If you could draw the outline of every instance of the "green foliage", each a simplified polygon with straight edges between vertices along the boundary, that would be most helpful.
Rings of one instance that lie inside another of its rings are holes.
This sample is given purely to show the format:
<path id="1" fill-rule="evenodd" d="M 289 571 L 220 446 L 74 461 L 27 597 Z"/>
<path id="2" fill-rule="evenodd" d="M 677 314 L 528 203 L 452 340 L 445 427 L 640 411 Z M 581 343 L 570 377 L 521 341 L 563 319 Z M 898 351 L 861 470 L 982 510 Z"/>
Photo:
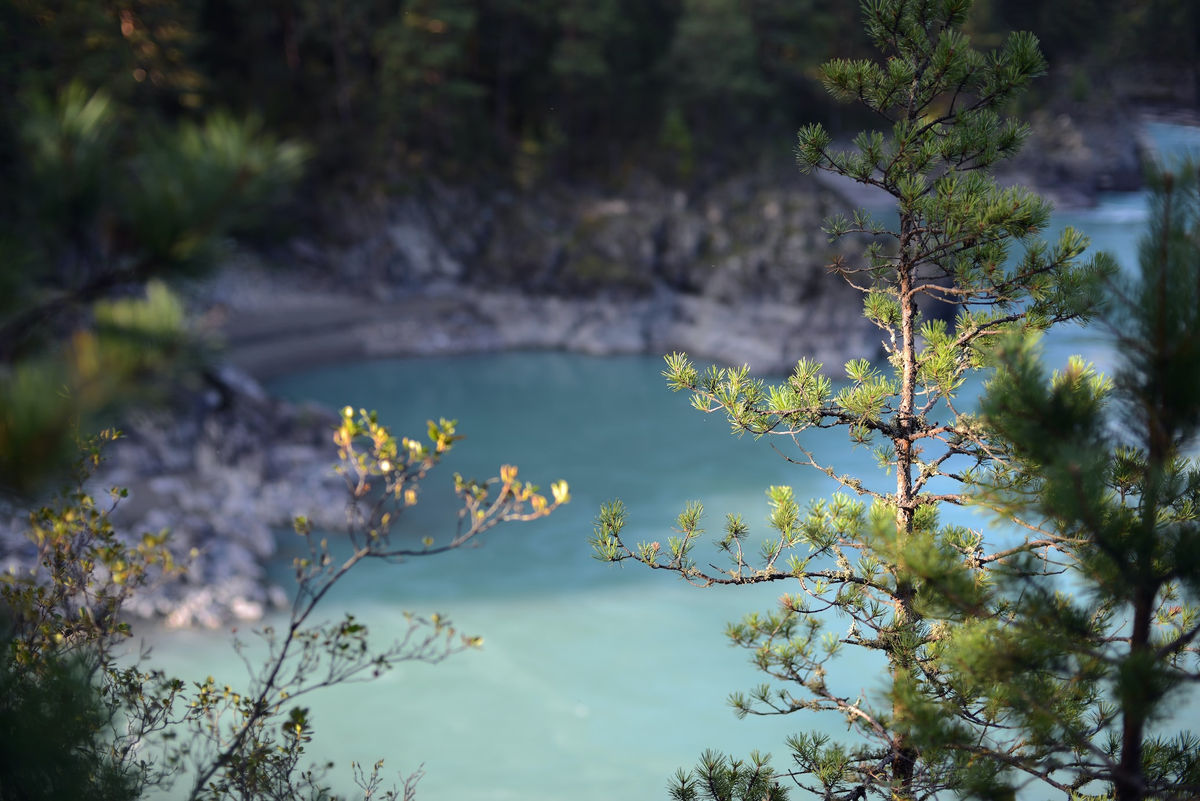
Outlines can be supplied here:
<path id="1" fill-rule="evenodd" d="M 75 447 L 70 432 L 80 425 L 89 429 L 102 422 L 122 403 L 153 398 L 161 384 L 187 367 L 191 355 L 181 303 L 161 282 L 152 281 L 145 287 L 145 297 L 96 301 L 92 309 L 92 328 L 75 332 L 53 350 L 0 368 L 0 487 L 27 495 L 39 489 L 71 462 Z"/>
<path id="2" fill-rule="evenodd" d="M 6 51 L 21 58 L 19 76 L 4 74 L 4 81 L 18 79 L 26 90 L 48 96 L 74 81 L 106 90 L 123 104 L 131 103 L 148 108 L 193 107 L 201 101 L 200 93 L 205 87 L 205 77 L 197 71 L 194 56 L 201 39 L 198 3 L 186 0 L 14 0 L 6 4 L 0 36 Z"/>
<path id="3" fill-rule="evenodd" d="M 90 93 L 82 84 L 73 82 L 63 91 L 55 102 L 44 96 L 33 97 L 20 134 L 27 150 L 29 167 L 33 179 L 54 188 L 34 196 L 39 212 L 53 222 L 67 222 L 91 214 L 100 201 L 107 180 L 112 143 L 116 132 L 113 123 L 115 109 L 110 97 L 102 93 Z"/>
<path id="4" fill-rule="evenodd" d="M 453 422 L 429 423 L 429 441 L 394 437 L 373 415 L 346 409 L 334 437 L 352 504 L 347 548 L 333 548 L 300 518 L 295 529 L 307 544 L 307 555 L 294 560 L 297 594 L 285 626 L 261 630 L 267 657 L 252 670 L 246 688 L 219 685 L 212 677 L 189 684 L 143 667 L 144 657 L 131 666 L 123 645 L 132 633 L 120 615 L 123 603 L 134 593 L 176 570 L 165 532 L 146 534 L 132 544 L 115 535 L 109 515 L 125 493 L 114 490 L 111 501 L 100 505 L 80 487 L 31 515 L 29 537 L 37 552 L 37 566 L 30 574 L 6 574 L 0 582 L 0 601 L 9 620 L 9 640 L 0 667 L 7 723 L 30 737 L 23 745 L 7 729 L 0 738 L 0 761 L 12 765 L 25 748 L 51 744 L 62 753 L 40 754 L 2 775 L 0 789 L 5 797 L 133 799 L 182 775 L 190 784 L 189 799 L 333 797 L 320 768 L 303 766 L 313 723 L 301 697 L 326 687 L 379 676 L 402 661 L 438 662 L 455 653 L 482 645 L 482 638 L 460 634 L 445 617 L 405 615 L 409 625 L 398 641 L 381 649 L 371 645 L 368 628 L 351 614 L 328 623 L 313 618 L 325 596 L 363 560 L 401 561 L 463 547 L 501 522 L 542 518 L 570 500 L 565 481 L 553 484 L 550 500 L 518 478 L 515 466 L 501 466 L 499 477 L 486 481 L 453 480 L 460 504 L 453 533 L 413 548 L 392 534 L 405 509 L 415 505 L 420 485 L 458 439 Z M 89 446 L 79 476 L 80 486 L 114 433 L 106 432 Z M 355 767 L 365 799 L 379 790 L 381 762 L 369 773 Z M 385 797 L 411 799 L 418 773 Z"/>
<path id="5" fill-rule="evenodd" d="M 263 216 L 299 177 L 308 150 L 296 142 L 280 142 L 264 132 L 256 119 L 239 121 L 220 113 L 208 117 L 201 125 L 183 124 L 164 136 L 153 138 L 131 159 L 132 187 L 120 188 L 123 195 L 112 200 L 124 218 L 120 223 L 137 246 L 137 253 L 127 255 L 139 261 L 137 268 L 142 274 L 204 270 L 214 264 L 213 247 L 225 237 L 246 232 L 263 223 Z"/>
<path id="6" fill-rule="evenodd" d="M 753 114 L 756 104 L 765 99 L 769 91 L 760 71 L 756 56 L 757 45 L 751 19 L 737 0 L 685 0 L 671 50 L 669 65 L 672 74 L 676 101 L 702 129 L 715 132 L 727 124 L 746 121 L 731 119 L 731 115 Z"/>
<path id="7" fill-rule="evenodd" d="M 482 97 L 485 89 L 471 77 L 470 46 L 477 24 L 477 13 L 471 2 L 445 0 L 414 0 L 405 5 L 405 10 L 376 32 L 374 48 L 379 57 L 380 104 L 382 119 L 390 135 L 426 151 L 439 140 L 464 136 L 483 119 Z M 461 144 L 470 148 L 474 142 L 464 138 Z"/>
<path id="8" fill-rule="evenodd" d="M 1113 380 L 1102 378 L 1078 359 L 1048 378 L 1036 347 L 1015 337 L 1000 350 L 1000 367 L 981 405 L 985 420 L 1012 448 L 1015 458 L 1006 468 L 981 477 L 981 502 L 1003 516 L 1027 519 L 1071 567 L 1068 583 L 1036 570 L 1017 570 L 988 588 L 990 605 L 1004 607 L 1003 623 L 978 619 L 977 608 L 955 607 L 972 622 L 944 645 L 955 676 L 998 686 L 994 713 L 1032 746 L 1020 754 L 1033 771 L 1054 771 L 1055 780 L 1076 790 L 1104 786 L 1103 798 L 1193 798 L 1200 773 L 1193 733 L 1173 733 L 1163 720 L 1200 673 L 1200 473 L 1192 452 L 1200 424 L 1199 298 L 1200 198 L 1194 166 L 1155 177 L 1152 225 L 1141 246 L 1141 276 L 1113 281 L 1102 316 L 1121 361 Z"/>
<path id="9" fill-rule="evenodd" d="M 746 548 L 748 528 L 734 516 L 717 544 L 729 566 L 701 568 L 691 555 L 704 528 L 699 504 L 689 504 L 665 553 L 653 544 L 629 547 L 621 539 L 624 511 L 611 505 L 602 510 L 593 540 L 598 557 L 610 561 L 634 560 L 676 572 L 695 586 L 781 581 L 793 588 L 768 614 L 751 614 L 729 628 L 730 637 L 774 683 L 730 698 L 737 714 L 786 714 L 817 709 L 842 714 L 857 741 L 849 747 L 809 738 L 794 739 L 788 776 L 800 787 L 826 798 L 878 796 L 907 799 L 942 791 L 977 792 L 1024 755 L 1021 745 L 1005 741 L 1007 721 L 995 713 L 997 687 L 951 669 L 946 645 L 961 622 L 954 610 L 966 605 L 982 620 L 1005 619 L 1007 603 L 986 593 L 1000 572 L 1025 569 L 1028 560 L 1052 559 L 1056 545 L 1034 535 L 1014 547 L 990 550 L 981 532 L 943 523 L 937 512 L 942 504 L 962 505 L 978 474 L 1006 471 L 1013 459 L 993 429 L 962 408 L 957 395 L 968 378 L 995 360 L 994 347 L 1011 335 L 1033 335 L 1060 321 L 1083 318 L 1095 310 L 1101 281 L 1115 269 L 1106 257 L 1082 261 L 1086 238 L 1069 229 L 1051 246 L 1038 239 L 1048 222 L 1049 204 L 1024 189 L 997 187 L 989 169 L 1016 151 L 1029 131 L 1001 112 L 1045 67 L 1033 36 L 1014 33 L 990 54 L 973 50 L 962 30 L 972 3 L 966 1 L 880 0 L 862 5 L 867 35 L 884 54 L 883 61 L 835 59 L 821 69 L 821 79 L 834 98 L 859 101 L 888 127 L 861 133 L 847 150 L 834 149 L 832 135 L 817 123 L 800 129 L 795 153 L 802 171 L 825 170 L 878 188 L 894 198 L 897 220 L 888 224 L 862 212 L 826 222 L 830 237 L 861 236 L 871 242 L 860 262 L 836 262 L 831 269 L 864 293 L 864 315 L 884 332 L 885 365 L 858 358 L 845 365 L 846 381 L 837 387 L 819 365 L 803 358 L 784 381 L 770 386 L 743 367 L 700 369 L 680 353 L 667 356 L 664 374 L 673 390 L 688 392 L 699 411 L 725 413 L 734 432 L 770 438 L 790 462 L 814 468 L 842 485 L 843 493 L 802 506 L 786 486 L 768 489 L 770 531 L 757 549 Z M 895 490 L 873 478 L 843 473 L 807 448 L 805 434 L 816 428 L 843 429 L 852 446 L 869 445 Z M 883 695 L 831 681 L 838 655 L 848 645 L 878 654 L 885 662 L 891 685 Z M 983 760 L 973 742 L 994 745 Z"/>
<path id="10" fill-rule="evenodd" d="M 188 350 L 182 308 L 162 281 L 208 269 L 218 260 L 225 238 L 252 229 L 298 177 L 307 151 L 299 145 L 270 138 L 255 121 L 238 122 L 225 115 L 212 115 L 202 124 L 185 123 L 169 130 L 132 130 L 110 95 L 72 83 L 54 98 L 30 96 L 19 139 L 27 156 L 18 189 L 24 199 L 22 216 L 0 221 L 0 236 L 18 256 L 0 267 L 0 400 L 0 487 L 28 493 L 61 467 L 72 448 L 69 433 L 80 418 L 101 418 L 118 402 L 132 394 L 147 394 L 151 378 L 164 376 L 168 367 L 182 367 Z M 126 295 L 119 300 L 104 300 L 118 290 Z"/>
<path id="11" fill-rule="evenodd" d="M 1029 0 L 1009 0 L 995 5 L 988 24 L 1032 29 L 1038 31 L 1047 53 L 1056 61 L 1102 65 L 1126 61 L 1188 64 L 1194 57 L 1198 43 L 1195 34 L 1198 19 L 1195 4 L 1180 0 L 1152 0 L 1135 4 L 1120 3 L 1113 0 L 1061 0 L 1051 3 L 1040 3 Z"/>
<path id="12" fill-rule="evenodd" d="M 678 106 L 671 106 L 665 113 L 659 135 L 659 146 L 674 156 L 673 168 L 677 177 L 685 179 L 691 176 L 695 169 L 695 148 L 691 130 Z"/>
<path id="13" fill-rule="evenodd" d="M 138 798 L 146 785 L 162 781 L 163 774 L 141 749 L 143 742 L 177 719 L 172 710 L 183 684 L 158 672 L 123 666 L 120 658 L 132 631 L 121 617 L 121 608 L 134 592 L 178 570 L 162 533 L 147 533 L 131 544 L 118 537 L 109 519 L 111 509 L 125 494 L 115 489 L 108 500 L 98 504 L 82 485 L 100 458 L 101 448 L 118 434 L 106 430 L 83 446 L 84 456 L 76 467 L 76 486 L 56 502 L 31 513 L 28 535 L 36 556 L 32 571 L 0 576 L 0 608 L 5 616 L 6 639 L 0 671 L 11 692 L 5 694 L 6 722 L 31 736 L 55 737 L 62 750 L 21 759 L 18 755 L 37 740 L 18 741 L 11 735 L 4 739 L 5 757 L 14 767 L 0 786 L 6 797 L 73 797 Z"/>
<path id="14" fill-rule="evenodd" d="M 669 789 L 670 797 L 679 801 L 761 801 L 787 801 L 787 791 L 774 780 L 768 764 L 769 756 L 753 753 L 748 762 L 732 759 L 707 750 L 701 757 L 699 767 L 694 775 L 681 771 Z"/>
<path id="15" fill-rule="evenodd" d="M 71 301 L 89 301 L 108 288 L 211 264 L 212 247 L 226 236 L 249 229 L 265 207 L 298 177 L 307 151 L 295 142 L 280 142 L 265 134 L 255 121 L 238 122 L 225 115 L 212 115 L 202 125 L 184 124 L 168 131 L 130 130 L 110 96 L 73 82 L 53 100 L 39 95 L 31 98 L 21 131 L 21 143 L 28 156 L 28 171 L 22 186 L 31 216 L 17 221 L 35 271 L 23 276 L 17 296 L 6 299 L 13 307 L 34 306 L 4 326 L 9 339 L 27 335 L 25 328 Z M 18 343 L 9 341 L 4 352 L 11 355 Z"/>
<path id="16" fill-rule="evenodd" d="M 870 53 L 870 39 L 856 21 L 857 3 L 799 0 L 322 0 L 264 3 L 247 0 L 13 0 L 0 9 L 0 94 L 13 98 L 23 91 L 50 96 L 74 80 L 102 90 L 142 115 L 170 122 L 227 106 L 237 115 L 262 114 L 271 130 L 300 135 L 317 144 L 318 173 L 331 183 L 388 183 L 390 172 L 418 166 L 454 174 L 486 166 L 514 172 L 533 148 L 555 167 L 608 167 L 636 156 L 653 164 L 655 145 L 670 108 L 683 114 L 697 149 L 697 166 L 731 162 L 728 154 L 752 141 L 764 146 L 805 120 L 843 117 L 822 93 L 819 66 L 834 56 L 857 57 Z M 1186 69 L 1196 60 L 1196 8 L 1187 0 L 1118 3 L 1112 0 L 1010 0 L 979 4 L 961 24 L 980 43 L 1000 42 L 1006 29 L 1037 30 L 1048 53 L 1059 62 L 1120 69 L 1148 62 Z M 3 130 L 19 126 L 20 112 L 0 109 L 0 147 L 8 149 Z"/>
<path id="17" fill-rule="evenodd" d="M 137 798 L 135 784 L 106 760 L 104 752 L 88 735 L 108 728 L 112 721 L 98 700 L 86 675 L 69 663 L 46 659 L 36 679 L 14 669 L 6 658 L 0 666 L 0 797 L 43 801 L 63 801 L 80 798 L 114 801 Z"/>

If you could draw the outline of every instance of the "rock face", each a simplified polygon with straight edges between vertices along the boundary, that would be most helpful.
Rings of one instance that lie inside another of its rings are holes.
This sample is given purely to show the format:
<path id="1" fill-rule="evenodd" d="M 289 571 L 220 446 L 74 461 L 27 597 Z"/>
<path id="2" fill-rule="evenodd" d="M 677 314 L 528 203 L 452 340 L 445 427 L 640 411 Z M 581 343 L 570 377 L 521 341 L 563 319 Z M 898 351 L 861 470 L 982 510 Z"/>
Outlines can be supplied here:
<path id="1" fill-rule="evenodd" d="M 625 179 L 619 188 L 560 182 L 522 193 L 512 188 L 450 187 L 429 180 L 408 196 L 332 208 L 336 229 L 325 241 L 297 240 L 286 257 L 288 270 L 307 266 L 314 275 L 336 276 L 342 286 L 383 299 L 416 289 L 425 291 L 459 285 L 570 297 L 605 295 L 646 296 L 659 287 L 734 302 L 767 294 L 778 300 L 806 302 L 829 291 L 816 272 L 852 243 L 835 252 L 819 229 L 827 215 L 849 208 L 840 197 L 790 168 L 785 172 L 746 173 L 688 192 L 664 185 L 646 174 Z"/>
<path id="2" fill-rule="evenodd" d="M 1003 178 L 1009 182 L 1028 185 L 1044 193 L 1060 207 L 1094 205 L 1097 193 L 1111 191 L 1132 191 L 1141 187 L 1143 178 L 1143 156 L 1136 116 L 1127 110 L 1106 106 L 1081 106 L 1065 111 L 1039 110 L 1030 119 L 1032 134 L 1024 147 L 1012 161 L 1005 164 Z"/>
<path id="3" fill-rule="evenodd" d="M 825 269 L 834 259 L 858 260 L 866 243 L 849 237 L 833 246 L 820 228 L 825 218 L 848 207 L 835 192 L 801 176 L 743 175 L 688 195 L 645 178 L 634 180 L 620 193 L 606 193 L 595 187 L 554 186 L 529 196 L 507 191 L 455 190 L 431 183 L 415 197 L 400 198 L 350 220 L 338 243 L 293 242 L 287 271 L 269 276 L 246 265 L 226 273 L 204 291 L 202 302 L 216 305 L 229 318 L 224 328 L 235 360 L 259 375 L 296 367 L 288 357 L 300 335 L 307 362 L 358 356 L 445 353 L 511 348 L 562 348 L 595 354 L 684 350 L 699 358 L 750 364 L 759 371 L 786 371 L 802 356 L 835 361 L 879 352 L 878 333 L 861 316 L 861 295 Z"/>
<path id="4" fill-rule="evenodd" d="M 631 181 L 620 193 L 606 193 L 594 188 L 554 187 L 534 198 L 500 194 L 490 207 L 491 226 L 463 260 L 472 266 L 466 277 L 473 285 L 512 287 L 530 293 L 587 297 L 617 293 L 636 298 L 664 289 L 734 305 L 766 298 L 801 305 L 838 295 L 838 283 L 825 280 L 822 269 L 837 255 L 850 256 L 859 250 L 852 241 L 833 248 L 820 229 L 825 216 L 841 209 L 841 199 L 806 177 L 750 174 L 736 177 L 689 194 L 645 178 Z"/>
<path id="5" fill-rule="evenodd" d="M 511 187 L 452 187 L 428 180 L 406 195 L 333 207 L 328 217 L 338 222 L 321 238 L 300 238 L 264 261 L 282 269 L 273 274 L 243 262 L 200 292 L 199 305 L 219 308 L 234 360 L 258 376 L 334 359 L 461 352 L 513 348 L 561 348 L 596 354 L 685 350 L 696 358 L 750 365 L 760 372 L 785 372 L 802 356 L 836 365 L 849 358 L 879 354 L 880 333 L 861 317 L 861 296 L 825 270 L 837 258 L 852 264 L 861 259 L 866 241 L 846 238 L 832 245 L 821 229 L 827 217 L 882 200 L 851 181 L 801 176 L 791 164 L 779 164 L 683 191 L 636 172 L 612 186 L 553 183 L 525 193 Z M 1134 189 L 1140 185 L 1142 152 L 1136 115 L 1109 102 L 1088 104 L 1063 100 L 1033 115 L 1031 139 L 1016 159 L 1001 164 L 1000 182 L 1030 185 L 1061 206 L 1089 205 L 1100 191 Z"/>

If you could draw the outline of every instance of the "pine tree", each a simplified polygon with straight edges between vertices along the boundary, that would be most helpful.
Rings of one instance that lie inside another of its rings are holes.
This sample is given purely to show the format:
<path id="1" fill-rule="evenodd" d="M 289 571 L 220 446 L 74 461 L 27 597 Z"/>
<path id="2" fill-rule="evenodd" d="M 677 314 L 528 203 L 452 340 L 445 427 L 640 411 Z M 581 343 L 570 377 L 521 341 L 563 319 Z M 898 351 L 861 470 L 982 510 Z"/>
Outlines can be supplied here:
<path id="1" fill-rule="evenodd" d="M 830 134 L 817 124 L 800 130 L 796 152 L 802 171 L 824 170 L 878 188 L 895 199 L 895 223 L 861 212 L 827 221 L 830 237 L 864 236 L 871 242 L 861 263 L 835 263 L 831 269 L 863 293 L 865 315 L 882 330 L 886 365 L 859 358 L 845 365 L 846 382 L 837 386 L 818 364 L 802 358 L 789 378 L 774 386 L 751 376 L 749 367 L 700 370 L 682 354 L 669 355 L 665 374 L 673 389 L 688 391 L 701 412 L 725 412 L 735 432 L 770 438 L 789 461 L 817 469 L 839 483 L 843 491 L 803 509 L 789 486 L 768 489 L 772 533 L 755 559 L 745 545 L 750 530 L 740 516 L 730 515 L 716 547 L 730 560 L 727 568 L 702 568 L 695 551 L 702 533 L 702 506 L 689 503 L 667 545 L 623 542 L 624 509 L 617 502 L 602 509 L 593 540 L 599 558 L 617 562 L 630 558 L 702 585 L 783 582 L 790 588 L 774 611 L 750 615 L 728 630 L 733 643 L 752 652 L 755 666 L 776 681 L 730 699 L 739 715 L 825 710 L 843 714 L 858 739 L 853 745 L 832 744 L 822 735 L 799 735 L 788 740 L 794 764 L 787 772 L 796 784 L 824 797 L 913 799 L 942 790 L 984 786 L 1000 767 L 956 747 L 965 732 L 991 737 L 990 699 L 976 687 L 948 680 L 938 650 L 953 622 L 940 617 L 946 586 L 927 577 L 964 570 L 972 582 L 985 582 L 996 567 L 1050 547 L 1036 535 L 1010 548 L 990 549 L 981 532 L 939 521 L 941 507 L 965 503 L 964 488 L 1003 455 L 960 396 L 969 378 L 988 364 L 992 347 L 1003 334 L 1035 332 L 1088 312 L 1098 278 L 1112 269 L 1107 259 L 1081 260 L 1087 240 L 1070 229 L 1052 246 L 1040 241 L 1051 207 L 1026 189 L 997 187 L 989 169 L 1016 151 L 1029 131 L 1000 112 L 1045 66 L 1033 35 L 1013 33 L 995 53 L 977 53 L 962 32 L 970 0 L 870 0 L 862 5 L 867 31 L 884 61 L 831 61 L 822 68 L 823 83 L 838 100 L 857 100 L 886 122 L 888 130 L 862 132 L 848 150 L 835 149 Z M 812 451 L 805 434 L 824 428 L 842 428 L 853 446 L 870 446 L 895 487 L 841 471 Z M 883 655 L 891 689 L 874 699 L 829 678 L 836 656 L 847 645 Z M 689 782 L 678 781 L 672 791 L 680 798 L 713 797 L 714 777 L 702 762 Z M 953 715 L 937 740 L 919 717 L 932 707 Z"/>
<path id="2" fill-rule="evenodd" d="M 1111 380 L 1077 358 L 1048 379 L 1033 341 L 1015 337 L 1000 351 L 1000 368 L 980 406 L 986 421 L 1011 446 L 1015 459 L 981 483 L 981 500 L 1005 519 L 1017 517 L 1035 524 L 1041 537 L 1056 541 L 1068 574 L 1016 571 L 965 604 L 955 595 L 962 621 L 945 646 L 945 664 L 960 680 L 985 685 L 1009 731 L 1006 738 L 1025 747 L 1003 749 L 1065 790 L 1118 800 L 1195 798 L 1200 791 L 1200 740 L 1168 717 L 1200 678 L 1200 463 L 1193 455 L 1200 428 L 1200 186 L 1194 166 L 1179 173 L 1155 176 L 1152 226 L 1140 249 L 1140 276 L 1114 282 L 1101 316 L 1121 361 Z M 980 608 L 1004 608 L 999 619 L 975 614 Z"/>

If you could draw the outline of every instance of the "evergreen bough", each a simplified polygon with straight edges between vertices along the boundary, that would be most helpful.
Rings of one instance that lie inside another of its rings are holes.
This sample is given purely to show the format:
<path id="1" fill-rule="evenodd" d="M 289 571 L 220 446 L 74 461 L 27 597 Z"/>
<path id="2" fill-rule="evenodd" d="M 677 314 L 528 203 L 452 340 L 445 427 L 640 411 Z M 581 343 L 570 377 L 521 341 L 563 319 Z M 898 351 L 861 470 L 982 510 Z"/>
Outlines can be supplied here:
<path id="1" fill-rule="evenodd" d="M 1099 316 L 1120 358 L 1111 379 L 1077 358 L 1047 377 L 1035 341 L 1014 336 L 1000 351 L 1000 366 L 980 406 L 986 422 L 1011 448 L 1013 458 L 981 484 L 979 499 L 1004 519 L 1019 517 L 1035 524 L 1038 536 L 1059 542 L 1062 569 L 1050 572 L 1015 571 L 972 593 L 954 592 L 956 635 L 945 642 L 942 662 L 955 681 L 984 686 L 1009 728 L 1004 739 L 1024 745 L 1012 752 L 1069 795 L 1105 799 L 1193 799 L 1200 793 L 1200 741 L 1178 715 L 1200 675 L 1200 468 L 1194 453 L 1200 426 L 1200 190 L 1195 166 L 1153 176 L 1152 224 L 1140 247 L 1140 274 L 1113 281 Z M 962 584 L 962 576 L 945 576 L 940 585 Z M 978 613 L 988 609 L 1004 609 L 999 617 Z"/>

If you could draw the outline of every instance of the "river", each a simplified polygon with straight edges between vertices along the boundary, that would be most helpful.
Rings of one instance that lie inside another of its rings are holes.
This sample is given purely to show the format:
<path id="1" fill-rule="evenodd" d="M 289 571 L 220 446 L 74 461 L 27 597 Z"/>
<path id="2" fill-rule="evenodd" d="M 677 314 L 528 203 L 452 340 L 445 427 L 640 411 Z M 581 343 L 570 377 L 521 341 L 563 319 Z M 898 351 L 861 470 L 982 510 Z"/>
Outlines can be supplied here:
<path id="1" fill-rule="evenodd" d="M 675 768 L 692 765 L 705 747 L 743 755 L 755 747 L 785 758 L 784 737 L 800 729 L 846 730 L 838 718 L 735 718 L 724 698 L 761 682 L 746 653 L 730 648 L 722 632 L 725 622 L 771 606 L 783 588 L 695 589 L 665 573 L 603 564 L 592 559 L 587 542 L 599 505 L 619 496 L 629 508 L 629 539 L 664 539 L 686 500 L 703 500 L 711 529 L 718 529 L 726 511 L 743 512 L 758 532 L 765 532 L 766 486 L 790 483 L 800 499 L 828 494 L 830 482 L 781 460 L 764 442 L 732 438 L 723 418 L 705 417 L 665 387 L 658 357 L 594 358 L 562 353 L 506 353 L 348 364 L 287 376 L 270 387 L 284 397 L 374 409 L 397 432 L 421 433 L 428 417 L 457 418 L 465 438 L 433 477 L 407 525 L 415 537 L 449 529 L 450 474 L 492 476 L 502 462 L 519 464 L 523 476 L 544 486 L 558 478 L 569 480 L 574 500 L 547 520 L 498 528 L 477 548 L 400 565 L 368 565 L 326 603 L 330 619 L 350 610 L 371 625 L 374 637 L 384 643 L 401 629 L 403 611 L 446 613 L 463 631 L 485 637 L 484 647 L 435 665 L 408 663 L 373 682 L 341 688 L 310 698 L 317 733 L 309 754 L 338 764 L 331 776 L 337 790 L 350 792 L 348 762 L 385 758 L 388 775 L 425 770 L 417 795 L 426 801 L 658 799 Z M 154 663 L 181 676 L 238 684 L 245 674 L 225 632 L 157 632 Z M 1055 214 L 1054 226 L 1075 225 L 1131 269 L 1147 215 L 1145 195 L 1109 195 L 1095 208 Z M 1112 356 L 1094 334 L 1067 328 L 1048 341 L 1048 358 L 1059 365 L 1069 352 L 1083 352 L 1105 366 Z M 849 652 L 838 663 L 839 679 L 869 692 L 883 686 L 879 664 Z M 868 452 L 850 450 L 837 433 L 824 447 L 847 473 L 875 471 Z"/>

